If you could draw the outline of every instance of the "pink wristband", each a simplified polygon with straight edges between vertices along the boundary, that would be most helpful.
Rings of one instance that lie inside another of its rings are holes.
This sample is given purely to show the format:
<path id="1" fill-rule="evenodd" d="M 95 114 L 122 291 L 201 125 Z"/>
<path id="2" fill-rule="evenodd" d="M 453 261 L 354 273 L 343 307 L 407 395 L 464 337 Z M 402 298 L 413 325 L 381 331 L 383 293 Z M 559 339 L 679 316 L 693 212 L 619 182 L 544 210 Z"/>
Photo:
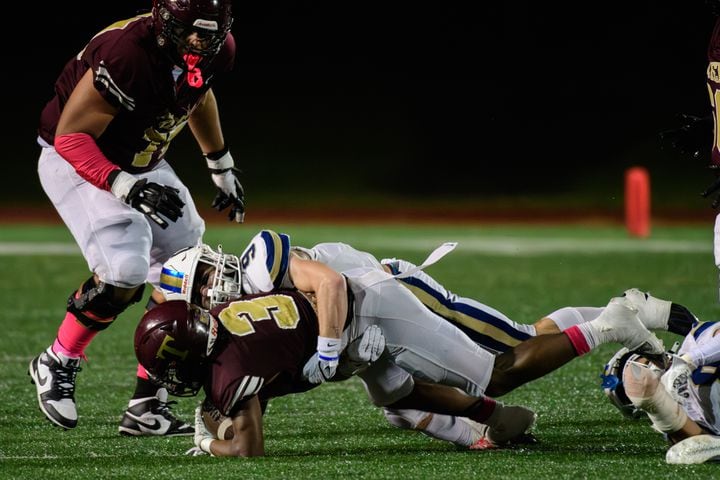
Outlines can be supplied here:
<path id="1" fill-rule="evenodd" d="M 110 186 L 108 183 L 108 175 L 113 171 L 120 168 L 111 162 L 102 152 L 95 141 L 90 135 L 83 133 L 72 133 L 55 137 L 54 145 L 57 152 L 67 161 L 71 164 L 76 171 L 82 178 L 101 189 L 110 190 Z"/>

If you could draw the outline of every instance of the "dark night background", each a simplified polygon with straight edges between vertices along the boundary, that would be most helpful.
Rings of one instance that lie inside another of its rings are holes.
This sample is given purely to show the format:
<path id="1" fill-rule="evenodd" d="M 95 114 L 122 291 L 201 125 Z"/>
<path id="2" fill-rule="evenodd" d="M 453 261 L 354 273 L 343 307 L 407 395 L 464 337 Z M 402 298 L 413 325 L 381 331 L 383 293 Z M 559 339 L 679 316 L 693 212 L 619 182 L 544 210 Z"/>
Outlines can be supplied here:
<path id="1" fill-rule="evenodd" d="M 705 113 L 710 110 L 705 85 L 706 45 L 715 19 L 703 0 L 604 2 L 423 2 L 346 2 L 309 0 L 297 2 L 235 2 L 233 31 L 238 45 L 235 71 L 216 86 L 227 141 L 243 174 L 249 209 L 266 205 L 308 207 L 330 199 L 335 207 L 352 198 L 364 205 L 449 200 L 482 207 L 501 200 L 512 206 L 549 204 L 615 208 L 621 204 L 623 172 L 630 165 L 644 165 L 651 171 L 654 207 L 685 208 L 708 211 L 710 206 L 698 194 L 712 179 L 703 161 L 693 162 L 659 146 L 657 132 L 674 125 L 678 112 Z M 20 38 L 34 42 L 4 53 L 12 60 L 6 80 L 5 150 L 13 181 L 0 192 L 2 202 L 14 199 L 50 206 L 37 181 L 35 131 L 39 112 L 52 93 L 53 82 L 62 65 L 98 30 L 115 20 L 149 9 L 150 0 L 129 2 L 50 2 L 20 14 L 35 31 Z M 168 156 L 201 203 L 214 192 L 198 149 L 187 131 L 177 139 Z"/>

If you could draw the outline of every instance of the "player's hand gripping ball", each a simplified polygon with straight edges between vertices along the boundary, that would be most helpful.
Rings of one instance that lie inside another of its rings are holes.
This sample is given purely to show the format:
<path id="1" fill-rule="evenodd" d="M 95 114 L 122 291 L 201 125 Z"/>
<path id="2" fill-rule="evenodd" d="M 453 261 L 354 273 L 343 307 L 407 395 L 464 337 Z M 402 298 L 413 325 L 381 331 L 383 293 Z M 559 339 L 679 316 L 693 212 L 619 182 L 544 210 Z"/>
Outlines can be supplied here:
<path id="1" fill-rule="evenodd" d="M 208 431 L 216 438 L 222 440 L 229 440 L 233 438 L 232 418 L 224 416 L 206 397 L 201 406 L 201 415 Z"/>

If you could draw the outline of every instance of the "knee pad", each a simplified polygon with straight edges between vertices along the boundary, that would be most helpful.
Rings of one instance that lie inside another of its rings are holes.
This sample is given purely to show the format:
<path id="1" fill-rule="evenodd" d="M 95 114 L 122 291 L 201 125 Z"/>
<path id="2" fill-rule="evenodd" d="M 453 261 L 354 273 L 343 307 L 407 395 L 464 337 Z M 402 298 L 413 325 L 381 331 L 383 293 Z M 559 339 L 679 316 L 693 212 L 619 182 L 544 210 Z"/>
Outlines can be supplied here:
<path id="1" fill-rule="evenodd" d="M 97 286 L 92 276 L 81 287 L 79 291 L 71 293 L 68 299 L 67 311 L 73 314 L 83 325 L 92 330 L 103 330 L 109 326 L 115 318 L 129 306 L 139 301 L 143 296 L 145 285 L 141 285 L 129 300 L 119 300 L 115 299 L 117 287 L 100 281 Z"/>

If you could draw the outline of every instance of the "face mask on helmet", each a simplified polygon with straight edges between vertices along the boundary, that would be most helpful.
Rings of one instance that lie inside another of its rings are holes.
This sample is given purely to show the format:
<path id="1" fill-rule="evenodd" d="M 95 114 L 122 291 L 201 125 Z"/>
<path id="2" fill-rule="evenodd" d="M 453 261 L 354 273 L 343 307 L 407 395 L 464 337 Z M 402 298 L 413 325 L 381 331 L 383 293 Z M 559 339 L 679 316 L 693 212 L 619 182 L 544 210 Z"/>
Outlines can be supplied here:
<path id="1" fill-rule="evenodd" d="M 181 59 L 184 54 L 192 54 L 207 58 L 217 54 L 225 40 L 233 21 L 231 10 L 232 2 L 228 0 L 155 0 L 152 13 L 155 32 L 158 45 L 163 48 L 169 48 L 171 54 L 176 61 Z"/>
<path id="2" fill-rule="evenodd" d="M 237 299 L 241 294 L 241 272 L 239 258 L 234 255 L 224 254 L 220 245 L 217 252 L 213 251 L 208 245 L 202 244 L 197 246 L 184 249 L 175 254 L 164 264 L 161 272 L 160 287 L 167 300 L 181 300 L 210 309 L 220 304 Z"/>
<path id="3" fill-rule="evenodd" d="M 219 324 L 207 311 L 182 301 L 177 300 L 163 303 L 148 311 L 141 320 L 136 329 L 134 341 L 136 356 L 140 364 L 144 367 L 152 381 L 166 388 L 170 394 L 177 396 L 191 396 L 196 394 L 202 387 L 207 375 L 207 360 L 211 353 L 217 339 Z"/>

